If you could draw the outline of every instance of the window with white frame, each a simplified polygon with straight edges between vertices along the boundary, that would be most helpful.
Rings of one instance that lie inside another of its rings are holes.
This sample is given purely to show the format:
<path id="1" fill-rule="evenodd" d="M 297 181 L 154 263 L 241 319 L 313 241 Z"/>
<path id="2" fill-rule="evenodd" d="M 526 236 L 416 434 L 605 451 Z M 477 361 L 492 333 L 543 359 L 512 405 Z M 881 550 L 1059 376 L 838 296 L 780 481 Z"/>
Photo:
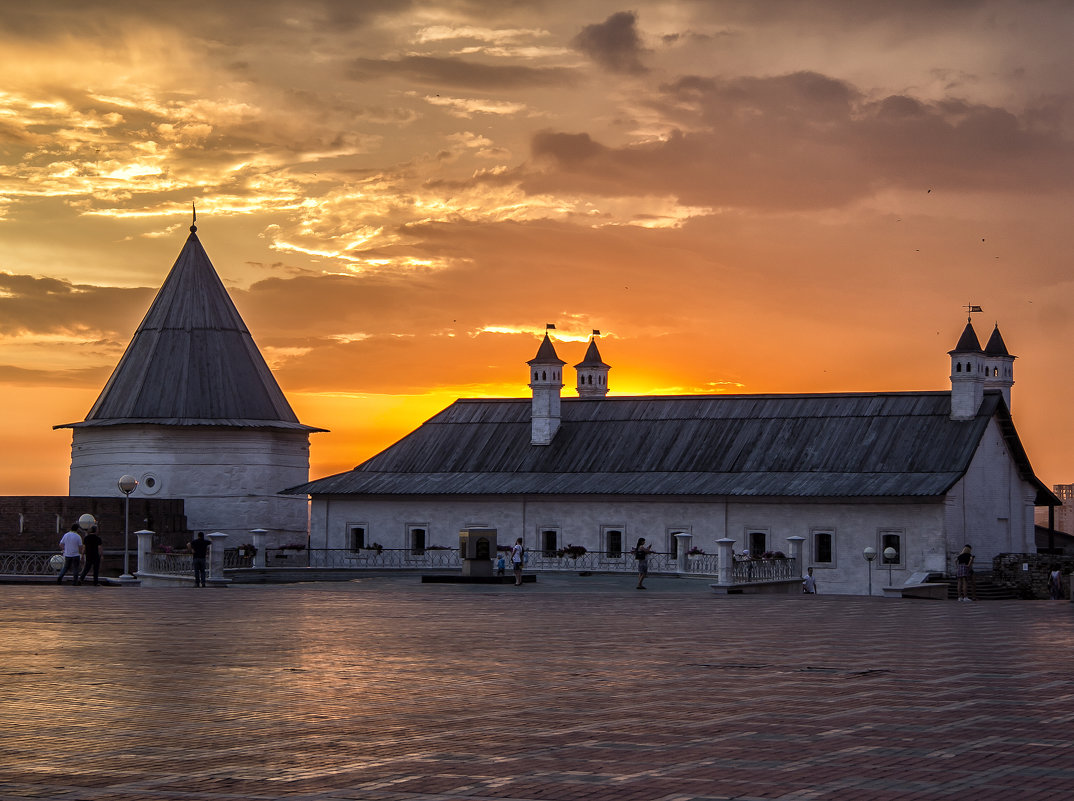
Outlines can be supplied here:
<path id="1" fill-rule="evenodd" d="M 748 529 L 746 532 L 746 541 L 748 548 L 751 557 L 758 557 L 764 554 L 767 550 L 768 531 L 760 529 Z"/>
<path id="2" fill-rule="evenodd" d="M 676 535 L 681 533 L 684 534 L 691 534 L 691 526 L 672 526 L 666 528 L 666 551 L 670 556 L 671 559 L 676 559 L 678 555 L 680 540 Z"/>
<path id="3" fill-rule="evenodd" d="M 900 529 L 880 529 L 879 534 L 879 545 L 878 549 L 880 558 L 880 566 L 902 567 L 904 563 L 903 553 L 904 549 L 904 532 Z M 896 551 L 894 556 L 890 558 L 884 554 L 887 548 L 892 548 Z"/>
<path id="4" fill-rule="evenodd" d="M 623 527 L 617 526 L 604 526 L 602 530 L 601 538 L 606 556 L 611 559 L 617 559 L 622 556 L 624 544 L 624 534 Z"/>
<path id="5" fill-rule="evenodd" d="M 367 546 L 367 540 L 368 526 L 363 523 L 352 523 L 347 525 L 347 536 L 348 548 L 355 553 L 359 551 Z"/>
<path id="6" fill-rule="evenodd" d="M 816 528 L 811 530 L 811 563 L 818 567 L 836 567 L 835 530 L 828 528 Z"/>
<path id="7" fill-rule="evenodd" d="M 408 541 L 411 555 L 424 555 L 427 545 L 428 524 L 419 524 L 417 525 L 408 525 Z"/>
<path id="8" fill-rule="evenodd" d="M 558 529 L 549 527 L 544 527 L 540 529 L 540 542 L 543 555 L 549 557 L 554 557 L 558 546 Z"/>

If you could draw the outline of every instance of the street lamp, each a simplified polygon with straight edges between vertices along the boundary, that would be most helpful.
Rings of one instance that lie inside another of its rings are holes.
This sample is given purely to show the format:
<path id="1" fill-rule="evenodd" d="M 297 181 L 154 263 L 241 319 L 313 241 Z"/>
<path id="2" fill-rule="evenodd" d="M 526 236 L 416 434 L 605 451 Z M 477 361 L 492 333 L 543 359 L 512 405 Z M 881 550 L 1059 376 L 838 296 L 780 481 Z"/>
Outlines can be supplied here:
<path id="1" fill-rule="evenodd" d="M 868 593 L 871 597 L 872 592 L 871 589 L 871 569 L 872 563 L 877 554 L 876 550 L 871 547 L 866 547 L 863 551 L 863 555 L 869 566 L 869 574 Z"/>
<path id="2" fill-rule="evenodd" d="M 892 586 L 892 567 L 897 558 L 898 552 L 894 547 L 888 546 L 883 552 L 883 556 L 889 568 L 889 586 Z"/>
<path id="3" fill-rule="evenodd" d="M 137 479 L 129 474 L 125 474 L 118 480 L 118 487 L 125 496 L 125 505 L 124 514 L 125 522 L 124 531 L 125 535 L 124 546 L 124 572 L 120 579 L 123 580 L 133 580 L 134 577 L 130 574 L 129 567 L 129 499 L 130 495 L 137 487 L 139 483 Z"/>

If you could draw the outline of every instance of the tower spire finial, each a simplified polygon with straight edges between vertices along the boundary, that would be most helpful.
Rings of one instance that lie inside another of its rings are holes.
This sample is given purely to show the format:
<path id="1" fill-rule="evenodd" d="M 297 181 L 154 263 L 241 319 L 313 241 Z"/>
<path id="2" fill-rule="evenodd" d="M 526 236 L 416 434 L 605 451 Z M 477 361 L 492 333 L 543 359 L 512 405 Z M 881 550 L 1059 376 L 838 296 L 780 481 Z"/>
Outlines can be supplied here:
<path id="1" fill-rule="evenodd" d="M 967 322 L 971 322 L 972 318 L 972 313 L 979 313 L 983 312 L 982 307 L 978 305 L 968 304 L 965 307 L 968 314 L 967 318 Z"/>
<path id="2" fill-rule="evenodd" d="M 196 222 L 196 203 L 192 201 L 192 224 L 189 229 L 191 233 L 195 233 L 197 231 Z"/>

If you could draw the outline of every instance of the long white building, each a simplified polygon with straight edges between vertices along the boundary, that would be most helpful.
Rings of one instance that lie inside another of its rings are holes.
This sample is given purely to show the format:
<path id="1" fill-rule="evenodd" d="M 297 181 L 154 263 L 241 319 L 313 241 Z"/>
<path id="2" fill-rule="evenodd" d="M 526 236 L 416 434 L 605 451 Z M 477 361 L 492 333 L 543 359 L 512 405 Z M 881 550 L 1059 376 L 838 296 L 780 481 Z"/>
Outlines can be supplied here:
<path id="1" fill-rule="evenodd" d="M 897 585 L 917 571 L 950 571 L 950 559 L 968 542 L 985 570 L 996 553 L 1034 551 L 1034 507 L 1059 502 L 1035 476 L 1009 412 L 1014 365 L 997 327 L 983 350 L 970 323 L 951 352 L 950 391 L 767 395 L 607 396 L 608 370 L 593 341 L 578 369 L 579 398 L 561 399 L 563 362 L 547 334 L 527 368 L 530 398 L 458 400 L 397 443 L 348 472 L 293 487 L 287 491 L 312 498 L 311 545 L 316 548 L 353 549 L 374 542 L 393 549 L 454 545 L 462 528 L 491 526 L 505 543 L 521 535 L 529 548 L 547 551 L 573 543 L 615 557 L 643 536 L 666 552 L 675 551 L 678 533 L 691 534 L 693 545 L 714 554 L 717 539 L 733 538 L 736 551 L 788 551 L 788 537 L 803 536 L 805 564 L 813 567 L 823 592 L 864 593 L 869 582 L 863 548 L 896 549 L 894 559 L 877 558 L 874 593 L 890 579 Z"/>

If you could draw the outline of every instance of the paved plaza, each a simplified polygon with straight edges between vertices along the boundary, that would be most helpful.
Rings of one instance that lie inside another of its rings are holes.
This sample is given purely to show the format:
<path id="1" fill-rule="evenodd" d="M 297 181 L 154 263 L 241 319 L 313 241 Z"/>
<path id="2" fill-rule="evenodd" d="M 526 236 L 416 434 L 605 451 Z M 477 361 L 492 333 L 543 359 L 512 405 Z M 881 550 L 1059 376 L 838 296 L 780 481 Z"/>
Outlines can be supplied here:
<path id="1" fill-rule="evenodd" d="M 1067 602 L 944 602 L 825 596 L 715 596 L 701 580 L 659 578 L 638 592 L 629 576 L 542 576 L 535 586 L 422 584 L 413 574 L 331 583 L 196 589 L 0 585 L 0 799 L 174 799 L 360 799 L 364 801 L 498 801 L 601 799 L 628 801 L 974 799 L 1068 799 L 1074 796 L 1074 681 L 1074 604 Z"/>

